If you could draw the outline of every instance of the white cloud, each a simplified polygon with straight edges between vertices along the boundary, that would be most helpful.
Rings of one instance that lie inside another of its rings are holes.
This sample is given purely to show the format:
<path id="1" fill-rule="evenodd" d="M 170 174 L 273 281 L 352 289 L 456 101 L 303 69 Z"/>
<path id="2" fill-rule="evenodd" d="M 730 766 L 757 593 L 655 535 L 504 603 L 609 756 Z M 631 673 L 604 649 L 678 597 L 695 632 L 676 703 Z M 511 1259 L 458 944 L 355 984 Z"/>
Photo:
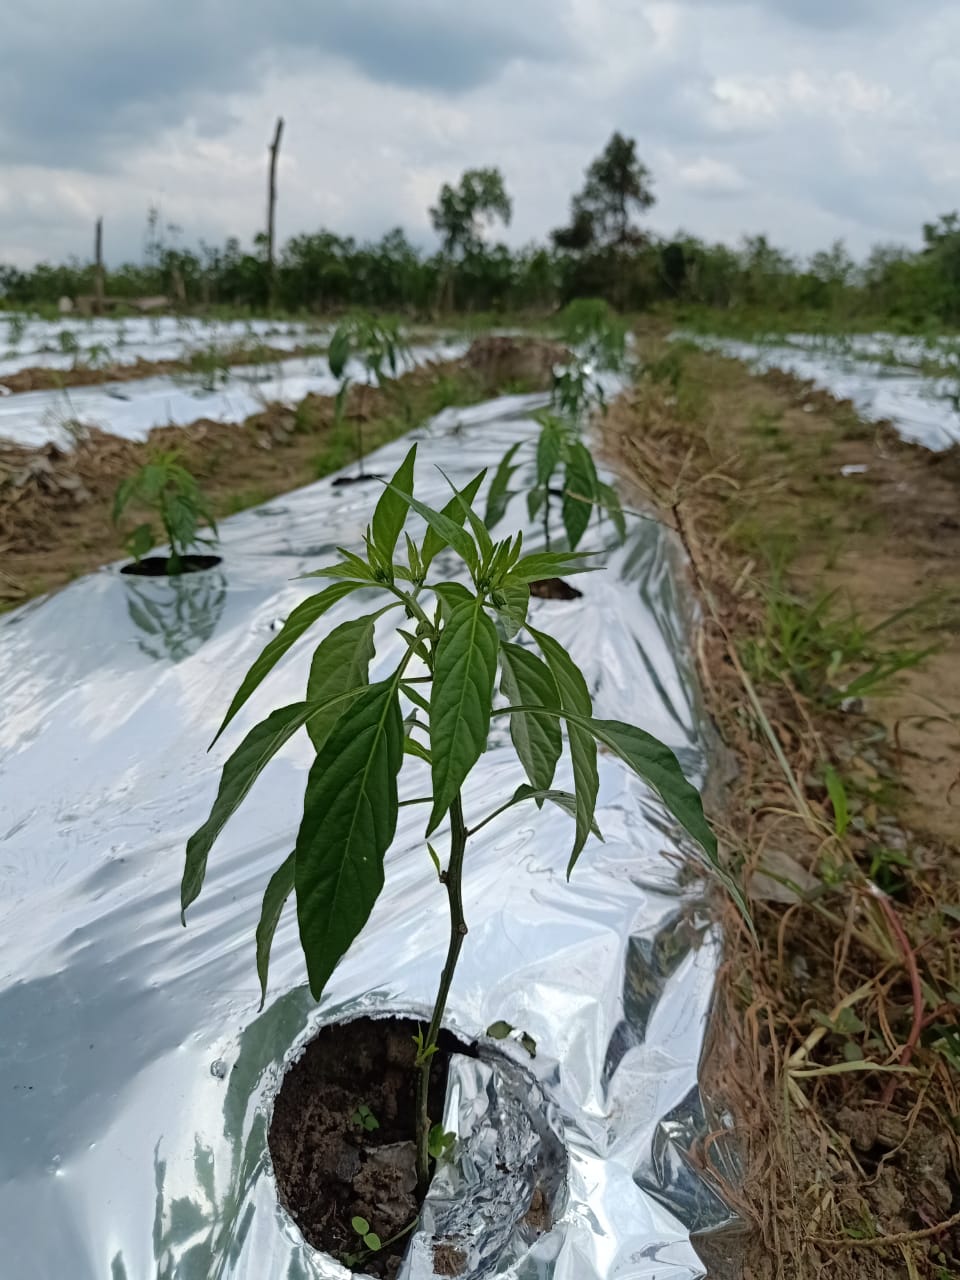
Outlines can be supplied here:
<path id="1" fill-rule="evenodd" d="M 88 256 L 94 217 L 105 214 L 109 259 L 139 254 L 148 204 L 158 203 L 189 241 L 253 235 L 263 224 L 266 150 L 276 113 L 288 120 L 281 157 L 279 227 L 282 236 L 321 227 L 365 238 L 402 223 L 414 238 L 432 243 L 427 210 L 440 184 L 472 165 L 499 164 L 514 198 L 513 244 L 541 237 L 564 220 L 584 169 L 615 128 L 634 136 L 655 177 L 658 202 L 650 223 L 666 235 L 681 227 L 714 240 L 765 231 L 776 241 L 804 253 L 843 235 L 860 252 L 874 239 L 918 238 L 921 223 L 959 202 L 953 124 L 960 106 L 956 50 L 960 45 L 960 12 L 943 0 L 927 0 L 922 11 L 884 0 L 545 0 L 452 7 L 443 0 L 363 0 L 323 8 L 293 0 L 278 9 L 259 0 L 175 0 L 160 9 L 141 0 L 92 0 L 80 9 L 64 0 L 38 0 L 39 18 L 22 9 L 8 15 L 0 57 L 0 184 L 0 261 Z"/>
<path id="2" fill-rule="evenodd" d="M 705 156 L 701 156 L 693 160 L 680 164 L 677 170 L 677 179 L 681 186 L 693 192 L 708 196 L 732 196 L 741 194 L 747 189 L 748 184 L 741 173 L 730 163 Z"/>

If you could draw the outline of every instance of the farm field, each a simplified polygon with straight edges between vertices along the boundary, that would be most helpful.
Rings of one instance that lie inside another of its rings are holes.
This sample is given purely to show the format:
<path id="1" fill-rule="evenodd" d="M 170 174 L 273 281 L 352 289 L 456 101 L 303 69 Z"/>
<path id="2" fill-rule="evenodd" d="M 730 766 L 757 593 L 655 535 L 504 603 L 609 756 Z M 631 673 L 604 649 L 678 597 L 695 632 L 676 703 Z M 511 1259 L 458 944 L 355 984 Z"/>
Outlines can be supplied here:
<path id="1" fill-rule="evenodd" d="M 650 1146 L 633 1167 L 636 1230 L 672 1233 L 676 1275 L 689 1274 L 697 1253 L 677 1254 L 692 1228 L 705 1258 L 729 1256 L 729 1224 L 765 1213 L 773 1236 L 738 1254 L 761 1275 L 776 1249 L 804 1249 L 804 1226 L 781 1207 L 809 1193 L 813 1167 L 785 1161 L 827 1141 L 836 1189 L 819 1240 L 845 1266 L 844 1225 L 854 1205 L 896 1236 L 910 1219 L 886 1212 L 906 1199 L 913 1161 L 925 1158 L 953 1073 L 948 1025 L 932 994 L 950 991 L 949 947 L 927 952 L 923 982 L 930 1029 L 912 1049 L 928 1079 L 915 1137 L 885 1150 L 887 1201 L 862 1188 L 863 1159 L 833 1137 L 850 1115 L 870 1115 L 873 1086 L 867 1070 L 832 1077 L 831 1067 L 875 1054 L 870 1035 L 907 1035 L 912 1012 L 899 987 L 910 981 L 884 915 L 854 906 L 857 880 L 881 877 L 913 948 L 952 932 L 957 854 L 947 796 L 958 766 L 955 535 L 956 468 L 949 399 L 927 400 L 941 430 L 938 450 L 916 444 L 916 409 L 878 426 L 829 393 L 830 359 L 806 383 L 774 347 L 743 363 L 708 341 L 704 350 L 646 322 L 633 337 L 629 372 L 609 384 L 610 404 L 596 416 L 590 434 L 632 512 L 624 544 L 607 524 L 603 572 L 578 579 L 579 599 L 533 602 L 533 618 L 582 661 L 596 707 L 633 715 L 677 752 L 688 777 L 698 778 L 759 936 L 759 951 L 733 909 L 723 912 L 725 942 L 699 928 L 705 892 L 717 911 L 725 895 L 683 872 L 689 847 L 656 869 L 667 827 L 611 760 L 602 826 L 619 832 L 589 873 L 588 895 L 620 912 L 623 952 L 593 1000 L 625 971 L 647 1010 L 612 1084 L 630 1115 L 660 1072 L 644 1056 L 669 1049 L 674 1063 L 654 1110 L 685 1160 L 726 1107 L 747 1165 L 733 1177 L 734 1147 L 713 1147 L 695 1211 Z M 372 445 L 397 437 L 369 459 L 369 470 L 389 475 L 411 439 L 456 482 L 531 439 L 562 349 L 544 337 L 478 339 L 469 350 L 426 346 L 394 390 L 354 386 L 339 427 L 332 395 L 266 406 L 242 422 L 155 426 L 140 443 L 112 434 L 110 420 L 62 445 L 7 445 L 5 457 L 52 459 L 52 475 L 79 477 L 89 497 L 42 487 L 1 508 L 15 553 L 4 561 L 11 606 L 21 579 L 45 590 L 123 550 L 108 513 L 118 481 L 169 440 L 206 486 L 218 515 L 251 506 L 220 523 L 219 567 L 178 579 L 125 577 L 109 566 L 7 616 L 3 632 L 7 775 L 33 816 L 12 827 L 11 900 L 30 903 L 59 930 L 64 911 L 98 956 L 130 948 L 129 910 L 148 944 L 141 1011 L 156 1045 L 140 1065 L 114 1064 L 131 1088 L 123 1110 L 102 1113 L 122 1141 L 144 1143 L 142 1200 L 165 1168 L 163 1141 L 201 1152 L 154 1209 L 159 1231 L 173 1200 L 190 1200 L 197 1226 L 188 1246 L 212 1259 L 243 1214 L 264 1212 L 262 1107 L 286 1055 L 315 1025 L 299 983 L 296 933 L 278 931 L 271 971 L 278 995 L 261 1016 L 243 993 L 245 918 L 254 907 L 261 861 L 272 857 L 303 756 L 294 753 L 260 800 L 255 832 L 241 825 L 213 875 L 211 905 L 240 892 L 251 905 L 216 927 L 188 931 L 182 969 L 168 970 L 172 921 L 153 905 L 175 871 L 157 851 L 184 842 L 218 763 L 196 764 L 189 789 L 160 762 L 203 750 L 215 721 L 220 679 L 198 703 L 179 694 L 231 663 L 241 669 L 310 590 L 289 581 L 361 534 L 378 481 L 337 490 L 332 472 L 352 461 L 354 416 Z M 399 877 L 378 912 L 407 935 L 410 959 L 384 988 L 376 945 L 337 969 L 336 1014 L 421 1005 L 433 933 L 409 934 L 426 883 L 410 825 L 398 833 Z M 554 839 L 505 822 L 475 856 L 474 911 L 484 937 L 509 929 L 532 868 L 550 880 Z M 32 788 L 56 760 L 50 707 L 66 696 L 97 706 L 119 680 L 137 712 L 124 718 L 115 747 L 99 747 L 52 809 Z M 504 1009 L 561 1069 L 587 1050 L 576 1035 L 558 1059 L 548 1050 L 566 1024 L 535 1016 L 523 993 L 552 946 L 538 928 L 497 979 L 495 1004 L 476 1004 L 479 954 L 465 968 L 468 1020 L 492 1025 Z M 235 1062 L 248 1093 L 227 1092 L 232 1129 L 219 1135 L 213 1096 L 157 1125 L 143 1124 L 147 1083 L 175 1051 L 184 1082 L 210 1059 L 208 1094 L 224 1090 L 217 1063 Z M 138 867 L 139 900 L 119 873 L 110 880 L 117 908 L 103 912 L 99 851 L 104 811 L 129 812 L 111 862 Z M 184 1060 L 175 1024 L 151 1012 L 168 989 L 189 990 L 206 1029 Z M 78 984 L 97 983 L 106 1045 L 115 1017 L 131 1028 L 129 999 L 102 973 L 84 975 L 83 949 L 67 966 Z M 833 946 L 844 946 L 858 1013 L 839 1030 L 834 971 L 815 968 Z M 638 840 L 650 851 L 640 900 L 621 897 L 625 833 L 635 876 Z M 485 756 L 477 797 L 510 775 L 495 735 Z M 26 854 L 41 836 L 55 866 L 57 845 L 71 848 L 69 873 L 52 876 Z M 121 741 L 142 742 L 121 794 L 137 796 L 132 810 L 114 794 Z M 558 887 L 549 915 L 558 945 L 579 897 Z M 565 965 L 563 1012 L 571 979 L 600 941 L 586 932 Z M 932 1213 L 949 1207 L 949 1163 L 927 1185 Z M 208 1006 L 227 954 L 237 969 L 230 999 Z M 582 1257 L 590 1244 L 561 1218 L 551 1236 Z M 33 1150 L 36 1122 L 24 1108 L 11 1153 Z M 569 1188 L 595 1157 L 567 1140 Z M 174 807 L 184 835 L 155 832 L 150 814 Z M 513 500 L 506 509 L 534 547 L 543 535 Z M 130 1276 L 144 1266 L 134 1237 L 115 1254 Z M 498 1248 L 538 1247 L 507 1219 Z M 774 1036 L 758 1043 L 749 1030 L 758 997 Z M 50 1155 L 85 1176 L 95 1168 L 76 1148 Z M 509 911 L 501 875 L 525 848 Z M 587 1132 L 572 1092 L 560 1132 Z M 85 1076 L 62 1099 L 64 1120 L 90 1089 Z M 780 1112 L 776 1079 L 790 1080 L 797 1112 Z M 290 1240 L 282 1232 L 268 1248 L 285 1276 Z M 198 1178 L 206 1163 L 225 1171 L 213 1197 Z M 740 763 L 733 775 L 717 753 L 716 728 Z M 638 956 L 666 947 L 675 958 L 667 970 Z M 887 367 L 860 361 L 858 377 L 882 379 Z M 303 674 L 296 662 L 284 669 L 290 697 Z M 603 1040 L 596 1006 L 588 1000 L 582 1014 Z M 18 1177 L 28 1189 L 44 1172 L 22 1164 Z M 178 710 L 159 738 L 155 729 L 162 706 Z M 735 1040 L 716 1042 L 719 1006 Z M 619 1199 L 617 1158 L 602 1174 Z M 801 997 L 790 976 L 799 964 L 809 969 Z M 766 1172 L 773 1149 L 785 1158 L 775 1181 Z M 783 482 L 771 492 L 764 479 L 774 460 Z M 757 1112 L 755 1079 L 771 1081 Z M 49 1043 L 50 1068 L 68 1048 Z M 685 1115 L 682 1142 L 669 1116 Z M 9 1016 L 29 1020 L 30 1000 Z M 187 1257 L 170 1236 L 169 1258 Z M 714 1032 L 700 1039 L 708 1007 Z"/>
<path id="2" fill-rule="evenodd" d="M 921 7 L 758 0 L 463 6 L 376 0 L 304 9 L 195 2 L 186 31 L 156 6 L 48 3 L 44 18 L 10 12 L 0 58 L 0 1280 L 917 1280 L 960 1280 L 960 231 L 953 138 L 960 11 L 940 0 Z"/>

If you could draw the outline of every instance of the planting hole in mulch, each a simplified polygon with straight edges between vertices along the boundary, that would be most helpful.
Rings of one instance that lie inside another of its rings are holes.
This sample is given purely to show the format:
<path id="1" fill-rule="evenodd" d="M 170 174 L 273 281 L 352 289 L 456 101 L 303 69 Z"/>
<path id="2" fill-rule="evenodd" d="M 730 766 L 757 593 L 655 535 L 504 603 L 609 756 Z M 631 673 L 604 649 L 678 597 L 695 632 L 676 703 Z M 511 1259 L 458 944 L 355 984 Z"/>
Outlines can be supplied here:
<path id="1" fill-rule="evenodd" d="M 180 558 L 180 568 L 175 574 L 170 571 L 171 556 L 149 556 L 123 566 L 120 572 L 125 575 L 155 577 L 173 577 L 207 570 L 215 567 L 222 562 L 222 557 L 213 555 L 188 555 Z"/>
<path id="2" fill-rule="evenodd" d="M 339 1259 L 360 1252 L 364 1246 L 351 1222 L 362 1217 L 383 1243 L 412 1224 L 419 1215 L 415 1168 L 415 1035 L 419 1024 L 413 1020 L 360 1018 L 323 1027 L 287 1072 L 276 1098 L 269 1133 L 269 1146 L 281 1199 L 309 1244 Z M 440 1048 L 433 1061 L 429 1107 L 432 1120 L 442 1120 L 450 1053 L 474 1056 L 476 1051 L 441 1031 Z M 363 1259 L 354 1269 L 379 1277 L 395 1277 L 412 1234 L 408 1232 L 392 1245 Z"/>
<path id="3" fill-rule="evenodd" d="M 566 601 L 570 601 L 581 598 L 583 593 L 570 585 L 562 579 L 555 577 L 547 579 L 537 580 L 530 583 L 530 595 L 543 599 Z"/>
<path id="4" fill-rule="evenodd" d="M 385 478 L 379 474 L 362 474 L 364 475 L 344 476 L 335 478 L 331 483 L 333 487 L 341 487 L 373 481 L 379 481 Z"/>

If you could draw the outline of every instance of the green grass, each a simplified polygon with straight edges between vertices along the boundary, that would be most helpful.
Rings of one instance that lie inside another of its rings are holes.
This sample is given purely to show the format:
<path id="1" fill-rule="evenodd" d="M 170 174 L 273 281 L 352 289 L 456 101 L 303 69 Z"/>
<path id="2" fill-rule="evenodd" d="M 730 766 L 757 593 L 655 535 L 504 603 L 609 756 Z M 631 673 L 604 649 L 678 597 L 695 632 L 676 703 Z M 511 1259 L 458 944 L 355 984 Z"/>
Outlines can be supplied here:
<path id="1" fill-rule="evenodd" d="M 838 592 L 825 592 L 809 602 L 776 587 L 764 591 L 765 615 L 762 633 L 745 641 L 740 655 L 749 674 L 759 684 L 788 680 L 801 694 L 827 707 L 838 706 L 845 698 L 860 698 L 888 693 L 897 674 L 917 666 L 935 650 L 883 642 L 883 633 L 921 610 L 922 603 L 899 612 L 869 627 L 853 608 L 838 609 Z"/>
<path id="2" fill-rule="evenodd" d="M 257 488 L 252 488 L 246 490 L 238 491 L 227 496 L 222 503 L 221 515 L 225 517 L 233 515 L 253 507 L 261 505 L 269 500 L 270 494 L 265 490 Z"/>

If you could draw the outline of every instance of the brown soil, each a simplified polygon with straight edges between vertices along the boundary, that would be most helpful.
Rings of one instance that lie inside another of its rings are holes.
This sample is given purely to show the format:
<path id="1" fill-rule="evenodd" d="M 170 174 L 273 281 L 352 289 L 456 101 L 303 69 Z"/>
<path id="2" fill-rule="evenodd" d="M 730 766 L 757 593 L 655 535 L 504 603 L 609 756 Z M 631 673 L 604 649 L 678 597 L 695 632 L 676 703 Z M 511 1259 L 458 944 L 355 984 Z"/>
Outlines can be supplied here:
<path id="1" fill-rule="evenodd" d="M 745 1248 L 717 1242 L 711 1271 L 754 1279 L 941 1280 L 960 1275 L 960 1038 L 954 1041 L 960 998 L 960 514 L 960 449 L 939 455 L 901 442 L 890 427 L 863 424 L 851 407 L 782 374 L 756 378 L 736 362 L 690 353 L 674 388 L 645 377 L 600 426 L 604 449 L 641 502 L 652 504 L 681 537 L 705 617 L 696 642 L 705 700 L 727 752 L 728 778 L 708 799 L 725 866 L 747 890 L 756 943 L 731 905 L 719 901 L 727 945 L 704 1081 L 709 1096 L 732 1113 L 743 1177 L 735 1186 L 724 1181 L 719 1157 L 730 1138 L 721 1126 L 694 1156 L 754 1229 Z M 901 655 L 935 646 L 936 652 L 857 697 L 844 700 L 844 688 L 871 668 L 870 646 Z M 795 643 L 779 611 L 785 596 L 797 602 L 793 620 L 808 625 L 819 604 L 830 627 L 855 614 L 860 631 L 812 631 L 814 642 Z M 839 823 L 826 784 L 828 766 L 843 780 L 850 824 Z M 664 353 L 661 340 L 647 333 L 642 343 L 652 360 Z M 840 633 L 851 651 L 831 649 Z M 901 613 L 871 637 L 865 631 Z"/>
<path id="2" fill-rule="evenodd" d="M 553 341 L 532 337 L 522 339 L 506 336 L 487 336 L 474 341 L 466 357 L 469 368 L 480 377 L 483 386 L 492 393 L 500 388 L 513 384 L 529 384 L 535 387 L 548 387 L 554 368 L 569 358 L 567 350 Z"/>
<path id="3" fill-rule="evenodd" d="M 31 366 L 0 378 L 0 386 L 14 393 L 132 381 L 157 376 L 191 375 L 191 362 L 174 360 L 149 361 L 139 357 L 131 363 L 117 363 L 101 368 L 95 368 L 79 365 L 73 368 L 62 370 L 39 366 Z M 239 346 L 223 350 L 219 357 L 224 366 L 233 366 L 268 363 L 292 359 L 315 352 L 315 347 L 300 346 L 288 351 L 264 347 L 255 348 Z"/>
<path id="4" fill-rule="evenodd" d="M 481 350 L 484 378 L 474 372 L 471 352 L 464 360 L 426 365 L 406 375 L 387 391 L 355 386 L 348 397 L 343 428 L 335 430 L 333 398 L 310 395 L 294 410 L 275 404 L 238 425 L 201 420 L 189 426 L 155 428 L 144 443 L 122 440 L 92 427 L 69 452 L 51 444 L 35 449 L 0 441 L 0 609 L 11 607 L 125 555 L 124 532 L 112 523 L 112 504 L 117 485 L 157 452 L 176 449 L 182 462 L 196 475 L 215 516 L 221 517 L 298 488 L 349 463 L 355 456 L 355 425 L 362 425 L 365 452 L 405 432 L 437 409 L 436 388 L 448 396 L 453 388 L 459 404 L 482 399 L 489 391 L 492 366 Z M 540 380 L 526 384 L 533 388 L 549 385 L 545 360 L 539 360 Z M 132 511 L 129 528 L 139 522 Z"/>
<path id="5" fill-rule="evenodd" d="M 531 595 L 539 598 L 562 601 L 570 601 L 581 598 L 583 593 L 562 579 L 554 577 L 549 579 L 537 580 L 530 583 L 530 591 Z"/>
<path id="6" fill-rule="evenodd" d="M 281 1198 L 310 1244 L 343 1260 L 362 1251 L 362 1242 L 351 1224 L 354 1217 L 364 1218 L 386 1247 L 354 1264 L 356 1270 L 388 1278 L 396 1275 L 419 1209 L 415 1165 L 415 1036 L 418 1024 L 412 1020 L 364 1018 L 323 1028 L 285 1077 L 277 1097 L 269 1132 L 269 1145 Z M 430 1116 L 442 1116 L 449 1054 L 472 1052 L 443 1032 L 431 1075 Z M 438 1243 L 445 1275 L 456 1275 L 454 1249 Z M 360 1107 L 367 1107 L 379 1126 L 368 1131 L 356 1119 Z M 405 1233 L 390 1246 L 385 1243 L 400 1233 Z"/>

